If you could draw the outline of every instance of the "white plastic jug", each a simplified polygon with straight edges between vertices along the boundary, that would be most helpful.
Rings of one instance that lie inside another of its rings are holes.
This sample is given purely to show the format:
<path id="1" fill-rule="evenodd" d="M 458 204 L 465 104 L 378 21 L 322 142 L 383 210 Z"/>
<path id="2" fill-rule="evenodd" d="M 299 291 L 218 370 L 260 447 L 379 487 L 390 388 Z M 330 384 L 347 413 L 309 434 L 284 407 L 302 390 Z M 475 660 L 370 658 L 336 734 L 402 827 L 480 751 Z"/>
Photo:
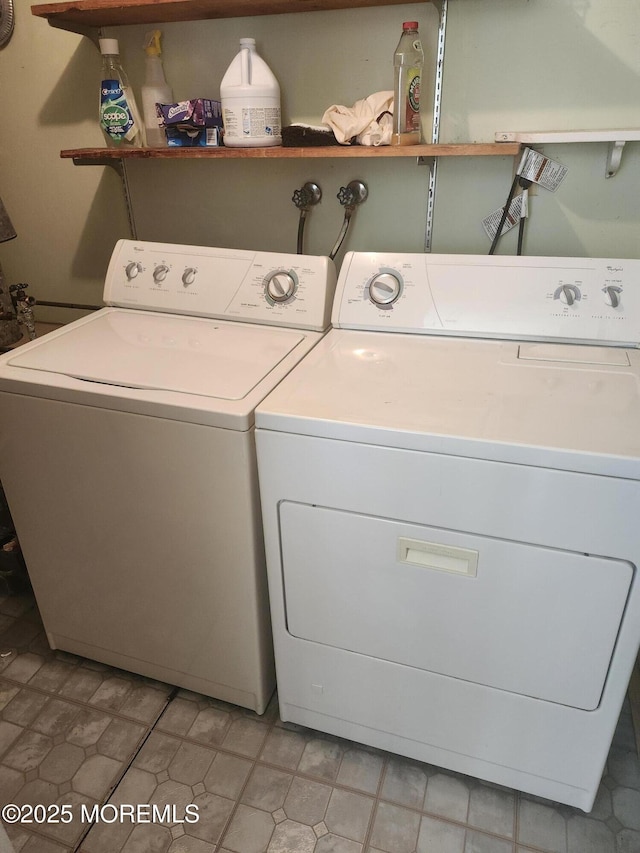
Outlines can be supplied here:
<path id="1" fill-rule="evenodd" d="M 222 80 L 220 89 L 224 129 L 224 145 L 232 147 L 264 147 L 281 145 L 281 119 L 280 88 L 277 80 L 265 62 L 256 52 L 254 38 L 241 38 L 240 43 L 240 50 L 231 63 Z"/>

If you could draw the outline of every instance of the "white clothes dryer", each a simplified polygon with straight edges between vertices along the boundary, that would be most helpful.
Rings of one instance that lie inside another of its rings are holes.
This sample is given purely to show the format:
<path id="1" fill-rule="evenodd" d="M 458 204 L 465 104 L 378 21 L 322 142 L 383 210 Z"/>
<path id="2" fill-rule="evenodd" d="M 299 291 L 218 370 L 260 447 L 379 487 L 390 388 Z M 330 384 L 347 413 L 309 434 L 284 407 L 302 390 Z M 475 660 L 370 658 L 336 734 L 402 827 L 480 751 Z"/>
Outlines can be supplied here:
<path id="1" fill-rule="evenodd" d="M 258 402 L 317 344 L 328 326 L 336 272 L 330 259 L 122 240 L 115 247 L 105 280 L 104 308 L 0 358 L 0 474 L 44 624 L 51 646 L 263 712 L 274 688 L 274 670 L 254 440 L 254 411 Z"/>
<path id="2" fill-rule="evenodd" d="M 350 253 L 342 265 L 329 334 L 256 409 L 256 434 L 280 709 L 284 719 L 587 810 L 591 810 L 640 643 L 640 261 Z"/>

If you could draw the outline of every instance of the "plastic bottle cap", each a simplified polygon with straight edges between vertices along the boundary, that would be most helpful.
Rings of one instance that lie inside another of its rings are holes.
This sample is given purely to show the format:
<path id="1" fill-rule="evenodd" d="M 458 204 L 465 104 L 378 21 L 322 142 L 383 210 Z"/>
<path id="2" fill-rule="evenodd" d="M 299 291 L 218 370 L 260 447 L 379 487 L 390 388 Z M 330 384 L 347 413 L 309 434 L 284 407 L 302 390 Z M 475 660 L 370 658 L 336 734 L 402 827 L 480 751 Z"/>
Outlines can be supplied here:
<path id="1" fill-rule="evenodd" d="M 119 44 L 117 39 L 109 38 L 99 39 L 100 50 L 102 55 L 119 55 Z"/>
<path id="2" fill-rule="evenodd" d="M 241 37 L 240 42 L 241 47 L 248 46 L 255 46 L 256 43 L 255 38 L 242 38 Z"/>
<path id="3" fill-rule="evenodd" d="M 418 22 L 412 21 L 410 22 L 404 22 L 403 25 L 403 30 L 408 29 L 418 29 Z"/>

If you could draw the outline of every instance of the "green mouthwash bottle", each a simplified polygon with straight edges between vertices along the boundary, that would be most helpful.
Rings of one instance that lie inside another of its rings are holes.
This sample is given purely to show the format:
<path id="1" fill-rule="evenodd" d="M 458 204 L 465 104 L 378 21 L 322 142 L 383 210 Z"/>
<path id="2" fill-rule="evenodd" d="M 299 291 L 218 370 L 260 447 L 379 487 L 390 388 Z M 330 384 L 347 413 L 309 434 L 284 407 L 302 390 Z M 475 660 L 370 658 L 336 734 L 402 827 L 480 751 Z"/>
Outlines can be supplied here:
<path id="1" fill-rule="evenodd" d="M 99 39 L 100 49 L 103 59 L 99 110 L 100 124 L 109 145 L 116 147 L 144 147 L 146 143 L 144 129 L 131 87 L 120 62 L 118 39 Z"/>

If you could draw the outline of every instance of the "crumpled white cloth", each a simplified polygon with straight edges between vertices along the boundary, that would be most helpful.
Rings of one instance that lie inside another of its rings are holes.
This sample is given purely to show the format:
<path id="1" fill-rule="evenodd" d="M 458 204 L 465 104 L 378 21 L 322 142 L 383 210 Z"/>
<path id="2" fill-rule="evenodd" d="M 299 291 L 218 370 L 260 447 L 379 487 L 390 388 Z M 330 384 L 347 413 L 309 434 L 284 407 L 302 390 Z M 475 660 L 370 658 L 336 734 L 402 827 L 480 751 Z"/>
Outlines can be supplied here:
<path id="1" fill-rule="evenodd" d="M 377 146 L 391 144 L 393 120 L 392 116 L 393 104 L 393 91 L 382 91 L 370 95 L 364 99 L 356 101 L 352 107 L 337 105 L 330 106 L 325 112 L 321 122 L 331 128 L 338 142 L 342 144 L 350 144 L 354 137 L 360 145 Z"/>

